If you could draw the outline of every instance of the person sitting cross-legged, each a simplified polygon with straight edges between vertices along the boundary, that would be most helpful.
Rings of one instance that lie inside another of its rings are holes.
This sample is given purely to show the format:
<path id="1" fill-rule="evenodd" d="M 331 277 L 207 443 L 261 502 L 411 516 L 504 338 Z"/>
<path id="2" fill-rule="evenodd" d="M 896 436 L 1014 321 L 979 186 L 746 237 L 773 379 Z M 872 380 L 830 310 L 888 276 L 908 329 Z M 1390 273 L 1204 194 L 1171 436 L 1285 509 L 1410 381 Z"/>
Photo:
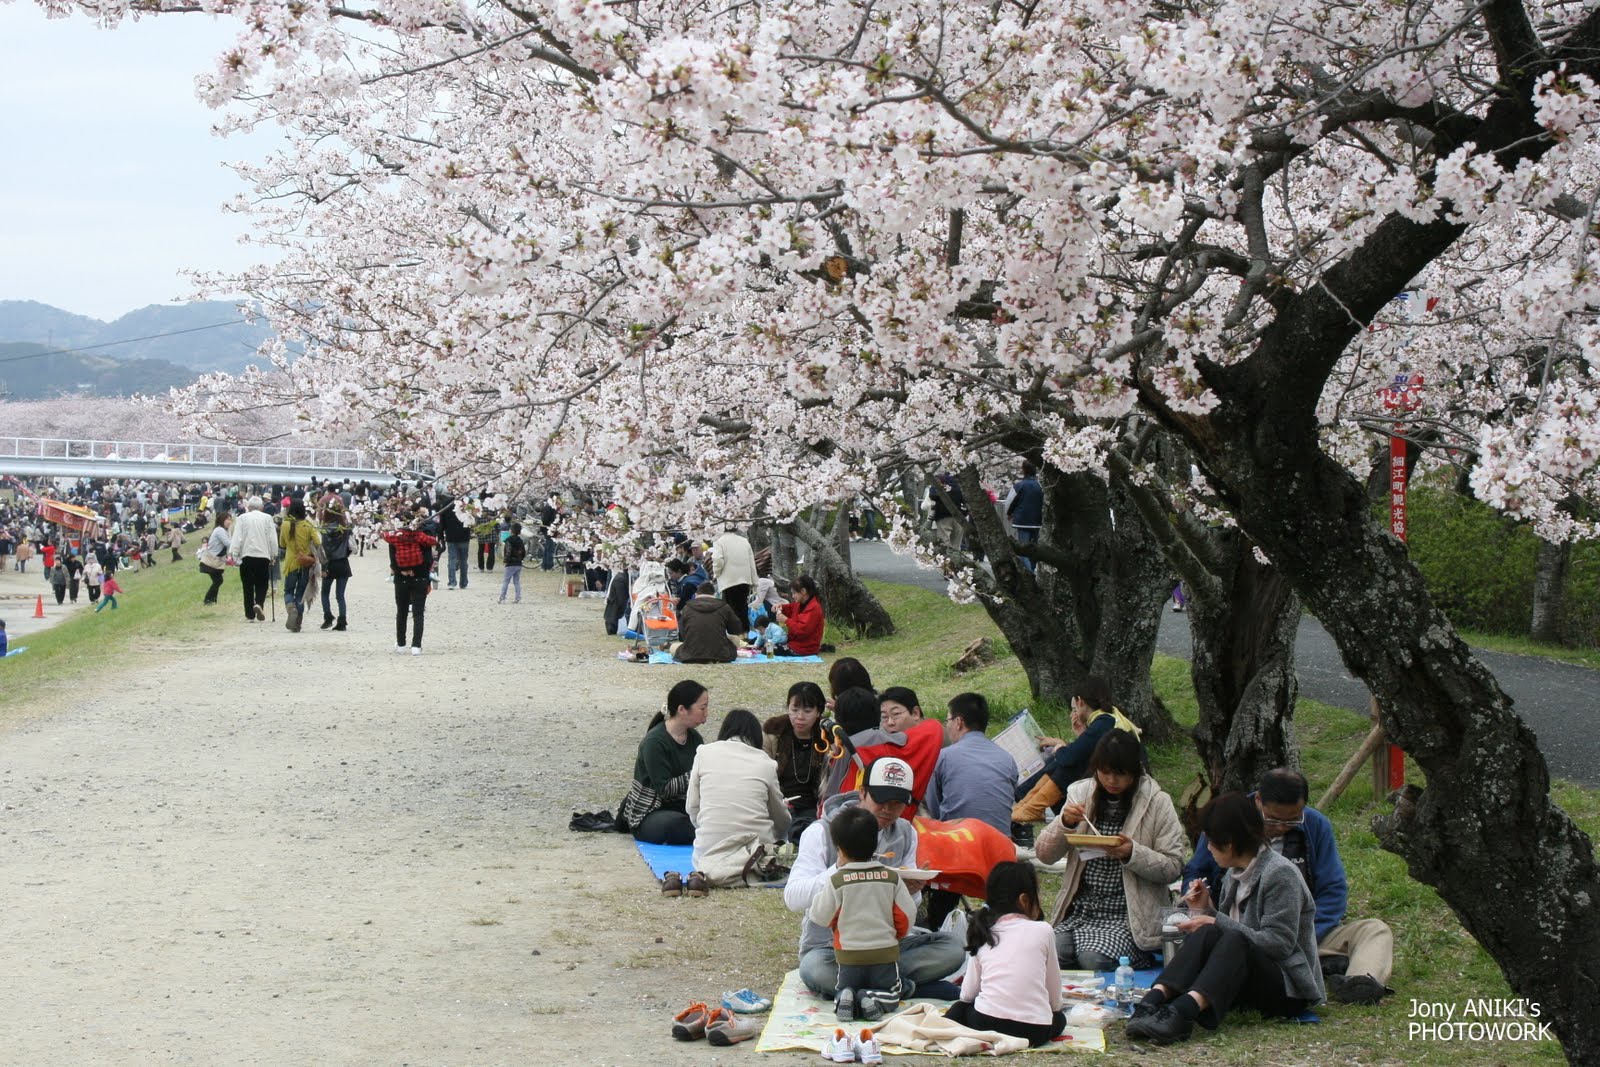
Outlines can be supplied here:
<path id="1" fill-rule="evenodd" d="M 1324 987 L 1318 962 L 1313 897 L 1294 865 L 1266 844 L 1261 814 L 1252 801 L 1239 792 L 1217 796 L 1200 814 L 1209 852 L 1219 867 L 1227 872 L 1216 907 L 1205 882 L 1197 878 L 1184 898 L 1192 915 L 1177 925 L 1186 938 L 1127 1022 L 1127 1037 L 1162 1044 L 1189 1039 L 1196 1021 L 1214 1030 L 1233 1007 L 1249 1008 L 1269 1017 L 1292 1018 L 1324 998 Z"/>
<path id="2" fill-rule="evenodd" d="M 821 818 L 807 827 L 801 837 L 797 854 L 784 890 L 784 903 L 792 911 L 807 914 L 823 884 L 829 881 L 839 868 L 837 851 L 830 835 L 829 824 L 841 812 L 858 806 L 871 814 L 878 824 L 877 848 L 872 858 L 893 867 L 915 867 L 917 859 L 917 834 L 911 823 L 899 817 L 912 795 L 912 769 L 904 760 L 882 756 L 870 764 L 859 791 L 840 794 L 824 802 Z M 900 940 L 899 965 L 902 979 L 923 988 L 954 973 L 962 963 L 963 947 L 953 935 L 914 928 Z M 814 992 L 831 1000 L 837 995 L 838 964 L 829 929 L 808 919 L 803 919 L 799 947 L 800 980 Z M 914 895 L 921 893 L 924 882 L 904 878 L 905 888 Z"/>
<path id="3" fill-rule="evenodd" d="M 1393 992 L 1387 985 L 1392 973 L 1394 938 L 1389 926 L 1375 917 L 1346 922 L 1348 891 L 1347 879 L 1330 821 L 1321 812 L 1308 806 L 1309 784 L 1302 773 L 1288 768 L 1276 768 L 1264 774 L 1252 798 L 1261 814 L 1270 846 L 1298 869 L 1316 902 L 1315 924 L 1321 965 L 1329 999 L 1340 1002 L 1372 1004 Z M 1223 873 L 1208 851 L 1206 837 L 1202 835 L 1184 873 L 1186 882 L 1203 878 L 1214 898 L 1219 896 Z"/>

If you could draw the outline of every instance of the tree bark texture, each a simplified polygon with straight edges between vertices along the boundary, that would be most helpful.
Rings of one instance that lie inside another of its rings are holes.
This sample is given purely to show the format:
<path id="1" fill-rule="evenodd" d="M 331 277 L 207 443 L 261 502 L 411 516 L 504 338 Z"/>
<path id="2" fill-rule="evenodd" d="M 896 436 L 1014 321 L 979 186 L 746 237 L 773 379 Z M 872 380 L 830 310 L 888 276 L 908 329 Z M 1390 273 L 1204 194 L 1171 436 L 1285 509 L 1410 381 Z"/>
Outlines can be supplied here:
<path id="1" fill-rule="evenodd" d="M 1191 675 L 1200 714 L 1192 735 L 1214 792 L 1254 790 L 1264 772 L 1278 766 L 1299 766 L 1293 719 L 1297 690 L 1293 659 L 1301 603 L 1279 571 L 1256 560 L 1249 541 L 1235 530 L 1217 529 L 1215 558 L 1224 563 L 1218 589 L 1199 590 L 1187 601 L 1192 643 Z"/>
<path id="2" fill-rule="evenodd" d="M 1393 296 L 1460 238 L 1469 224 L 1454 214 L 1417 222 L 1396 212 L 1377 224 L 1360 245 L 1280 303 L 1248 354 L 1237 354 L 1225 364 L 1202 359 L 1198 368 L 1219 401 L 1206 415 L 1175 411 L 1145 378 L 1143 400 L 1188 441 L 1248 535 L 1263 548 L 1338 644 L 1347 666 L 1376 695 L 1382 727 L 1427 773 L 1427 790 L 1374 825 L 1384 847 L 1404 857 L 1412 877 L 1433 886 L 1500 966 L 1515 993 L 1539 1004 L 1572 1063 L 1600 1064 L 1600 871 L 1591 841 L 1550 798 L 1548 769 L 1533 734 L 1436 605 L 1400 541 L 1371 522 L 1366 492 L 1319 447 L 1317 407 L 1339 358 Z M 1448 141 L 1493 153 L 1500 168 L 1541 157 L 1556 141 L 1539 126 L 1530 97 L 1535 80 L 1562 67 L 1600 77 L 1600 7 L 1585 7 L 1570 30 L 1547 45 L 1535 34 L 1527 9 L 1515 0 L 1495 0 L 1479 10 L 1484 29 L 1494 41 L 1501 75 L 1481 112 L 1453 117 Z"/>
<path id="3" fill-rule="evenodd" d="M 1537 552 L 1530 635 L 1535 640 L 1550 643 L 1559 643 L 1563 640 L 1565 616 L 1565 591 L 1570 559 L 1570 542 L 1554 543 L 1540 539 Z"/>
<path id="4" fill-rule="evenodd" d="M 1164 743 L 1177 733 L 1176 725 L 1153 691 L 1150 676 L 1162 603 L 1169 588 L 1166 565 L 1129 505 L 1092 474 L 1065 474 L 1045 466 L 1039 471 L 1045 499 L 1039 543 L 1029 547 L 1039 568 L 1030 573 L 981 483 L 974 467 L 963 469 L 957 477 L 968 506 L 967 533 L 986 554 L 991 572 L 978 571 L 979 599 L 1021 662 L 1035 698 L 1066 707 L 1085 676 L 1098 672 L 1108 680 L 1119 706 L 1144 732 L 1147 743 Z M 1112 523 L 1113 507 L 1124 506 L 1120 522 Z"/>
<path id="5" fill-rule="evenodd" d="M 807 568 L 818 583 L 826 617 L 833 625 L 850 627 L 858 636 L 881 637 L 893 634 L 896 628 L 886 609 L 855 575 L 848 559 L 848 541 L 843 555 L 838 551 L 832 531 L 825 532 L 802 518 L 797 518 L 787 526 L 807 547 Z M 841 510 L 841 521 L 847 522 Z"/>

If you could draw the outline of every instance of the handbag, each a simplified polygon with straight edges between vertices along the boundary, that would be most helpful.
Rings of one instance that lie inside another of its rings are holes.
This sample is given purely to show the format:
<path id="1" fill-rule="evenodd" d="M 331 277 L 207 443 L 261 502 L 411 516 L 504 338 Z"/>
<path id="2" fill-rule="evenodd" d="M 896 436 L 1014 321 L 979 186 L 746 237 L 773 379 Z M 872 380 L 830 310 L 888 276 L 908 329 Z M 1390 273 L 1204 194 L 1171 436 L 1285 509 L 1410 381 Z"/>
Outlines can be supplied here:
<path id="1" fill-rule="evenodd" d="M 203 545 L 197 551 L 196 558 L 200 568 L 220 571 L 226 567 L 226 561 L 210 552 L 209 545 Z"/>
<path id="2" fill-rule="evenodd" d="M 316 564 L 317 560 L 315 555 L 308 553 L 301 553 L 297 555 L 296 560 L 299 568 L 304 569 L 310 568 Z"/>
<path id="3" fill-rule="evenodd" d="M 758 834 L 751 832 L 732 835 L 702 852 L 700 866 L 710 885 L 716 888 L 755 886 L 785 880 L 789 872 L 789 867 L 779 862 L 772 846 L 762 843 Z"/>

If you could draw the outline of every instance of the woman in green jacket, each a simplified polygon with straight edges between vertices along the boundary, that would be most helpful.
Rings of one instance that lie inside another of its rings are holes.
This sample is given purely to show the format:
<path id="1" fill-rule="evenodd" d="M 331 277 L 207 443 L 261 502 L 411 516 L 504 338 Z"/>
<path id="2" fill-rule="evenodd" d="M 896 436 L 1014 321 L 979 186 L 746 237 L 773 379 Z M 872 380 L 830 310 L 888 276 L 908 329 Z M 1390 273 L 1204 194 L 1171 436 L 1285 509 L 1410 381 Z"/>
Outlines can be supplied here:
<path id="1" fill-rule="evenodd" d="M 293 501 L 288 507 L 288 515 L 280 529 L 279 540 L 284 553 L 282 565 L 286 606 L 286 628 L 299 633 L 303 612 L 303 603 L 309 577 L 317 561 L 315 550 L 320 541 L 320 537 L 314 525 L 308 521 L 303 501 Z"/>

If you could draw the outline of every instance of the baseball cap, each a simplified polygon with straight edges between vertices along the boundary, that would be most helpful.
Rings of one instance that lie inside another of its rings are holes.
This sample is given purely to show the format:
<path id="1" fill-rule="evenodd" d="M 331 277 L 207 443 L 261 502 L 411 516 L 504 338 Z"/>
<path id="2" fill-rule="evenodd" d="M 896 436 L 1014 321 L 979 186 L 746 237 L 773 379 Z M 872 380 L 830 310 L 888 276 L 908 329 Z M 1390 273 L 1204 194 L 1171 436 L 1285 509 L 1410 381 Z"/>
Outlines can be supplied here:
<path id="1" fill-rule="evenodd" d="M 867 791 L 873 800 L 882 803 L 909 803 L 913 800 L 912 791 L 914 776 L 912 768 L 906 761 L 892 757 L 879 757 L 869 767 L 867 773 Z"/>

